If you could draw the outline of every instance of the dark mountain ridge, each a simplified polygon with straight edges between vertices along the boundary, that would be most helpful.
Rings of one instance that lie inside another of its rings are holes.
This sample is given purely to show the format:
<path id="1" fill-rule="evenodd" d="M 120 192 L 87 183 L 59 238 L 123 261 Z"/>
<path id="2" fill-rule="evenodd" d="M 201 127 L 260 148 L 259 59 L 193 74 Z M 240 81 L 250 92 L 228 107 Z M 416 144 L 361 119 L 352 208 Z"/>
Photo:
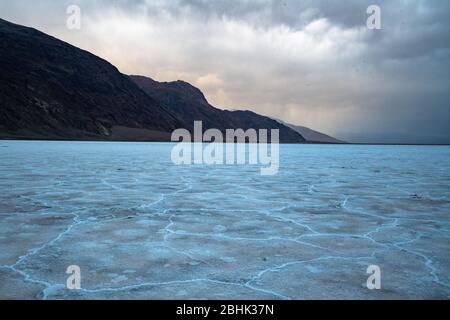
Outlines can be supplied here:
<path id="1" fill-rule="evenodd" d="M 195 120 L 202 120 L 204 129 L 215 128 L 223 131 L 227 129 L 280 129 L 280 142 L 291 143 L 300 143 L 305 141 L 301 135 L 290 128 L 274 120 L 249 111 L 224 111 L 211 106 L 199 89 L 183 81 L 163 83 L 145 77 L 124 75 L 110 63 L 92 54 L 34 29 L 14 24 L 0 18 L 0 139 L 50 139 L 95 140 L 156 141 L 169 141 L 172 131 L 178 128 L 192 129 Z"/>
<path id="2" fill-rule="evenodd" d="M 98 139 L 112 139 L 114 127 L 126 127 L 150 130 L 156 132 L 170 132 L 183 124 L 146 94 L 125 75 L 121 74 L 114 66 L 97 56 L 33 29 L 16 25 L 0 19 L 0 137 L 83 139 L 87 138 Z"/>
<path id="3" fill-rule="evenodd" d="M 234 111 L 222 110 L 210 105 L 206 98 L 200 90 L 190 84 L 183 81 L 165 82 L 159 82 L 147 77 L 142 76 L 130 75 L 131 79 L 143 89 L 147 94 L 169 110 L 185 123 L 185 128 L 192 131 L 195 120 L 202 120 L 204 129 L 216 128 L 223 132 L 227 129 L 235 129 L 240 128 L 244 130 L 252 129 L 279 129 L 280 142 L 285 143 L 302 143 L 306 141 L 301 135 L 294 130 L 275 120 L 255 113 L 251 111 Z"/>

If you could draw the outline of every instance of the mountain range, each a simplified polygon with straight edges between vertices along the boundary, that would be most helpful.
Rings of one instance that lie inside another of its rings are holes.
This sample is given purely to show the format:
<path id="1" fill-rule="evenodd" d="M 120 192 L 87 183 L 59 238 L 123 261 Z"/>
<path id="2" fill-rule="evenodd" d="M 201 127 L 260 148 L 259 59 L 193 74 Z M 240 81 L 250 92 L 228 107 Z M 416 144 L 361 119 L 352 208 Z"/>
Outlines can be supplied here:
<path id="1" fill-rule="evenodd" d="M 123 74 L 110 63 L 90 53 L 34 29 L 14 24 L 0 18 L 0 139 L 106 140 L 121 141 L 170 141 L 171 132 L 178 128 L 193 129 L 194 120 L 203 120 L 203 129 L 216 128 L 224 132 L 227 129 L 279 129 L 281 143 L 303 143 L 308 142 L 297 127 L 248 111 L 231 111 L 218 109 L 211 105 L 199 89 L 184 81 L 159 82 L 147 77 L 135 75 L 130 76 Z"/>

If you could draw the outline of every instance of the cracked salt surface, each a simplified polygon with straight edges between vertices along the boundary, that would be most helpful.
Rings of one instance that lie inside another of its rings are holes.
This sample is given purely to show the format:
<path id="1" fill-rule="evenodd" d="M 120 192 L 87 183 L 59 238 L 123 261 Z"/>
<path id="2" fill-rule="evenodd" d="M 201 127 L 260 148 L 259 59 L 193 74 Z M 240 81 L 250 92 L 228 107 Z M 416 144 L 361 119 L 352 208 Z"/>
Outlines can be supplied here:
<path id="1" fill-rule="evenodd" d="M 0 298 L 7 299 L 340 299 L 448 299 L 450 295 L 450 185 L 450 147 L 281 145 L 279 175 L 261 177 L 258 166 L 174 166 L 170 160 L 171 144 L 149 143 L 49 142 L 2 141 L 0 145 L 5 147 L 0 154 Z M 81 266 L 81 290 L 66 290 L 66 268 L 73 264 Z M 382 275 L 382 290 L 368 290 L 366 268 L 372 264 L 380 265 Z"/>

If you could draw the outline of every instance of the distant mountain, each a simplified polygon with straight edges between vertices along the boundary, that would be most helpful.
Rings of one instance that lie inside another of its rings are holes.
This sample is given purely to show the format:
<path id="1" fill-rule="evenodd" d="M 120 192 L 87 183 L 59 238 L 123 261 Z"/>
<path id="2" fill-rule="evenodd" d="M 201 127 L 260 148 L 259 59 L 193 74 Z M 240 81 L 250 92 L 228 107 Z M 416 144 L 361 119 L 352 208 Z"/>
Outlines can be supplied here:
<path id="1" fill-rule="evenodd" d="M 294 130 L 300 134 L 305 138 L 307 142 L 314 143 L 323 143 L 338 144 L 342 144 L 347 143 L 347 142 L 337 139 L 325 134 L 311 129 L 306 127 L 295 125 L 293 125 L 277 119 L 279 122 L 289 127 Z"/>
<path id="2" fill-rule="evenodd" d="M 259 129 L 279 129 L 280 138 L 280 142 L 287 143 L 302 143 L 306 141 L 302 136 L 294 130 L 268 117 L 262 116 L 250 111 L 234 111 L 220 110 L 209 104 L 202 92 L 197 88 L 188 83 L 183 81 L 165 82 L 159 82 L 147 77 L 131 75 L 131 78 L 152 98 L 175 114 L 179 120 L 184 122 L 184 127 L 191 130 L 195 120 L 202 120 L 204 129 L 217 128 L 223 132 L 227 129 L 240 128 L 246 130 L 250 128 Z"/>
<path id="3" fill-rule="evenodd" d="M 33 29 L 13 24 L 0 19 L 0 138 L 63 139 L 166 140 L 170 139 L 169 132 L 183 125 L 179 120 L 145 93 L 127 76 L 122 74 L 110 63 L 90 53 Z"/>

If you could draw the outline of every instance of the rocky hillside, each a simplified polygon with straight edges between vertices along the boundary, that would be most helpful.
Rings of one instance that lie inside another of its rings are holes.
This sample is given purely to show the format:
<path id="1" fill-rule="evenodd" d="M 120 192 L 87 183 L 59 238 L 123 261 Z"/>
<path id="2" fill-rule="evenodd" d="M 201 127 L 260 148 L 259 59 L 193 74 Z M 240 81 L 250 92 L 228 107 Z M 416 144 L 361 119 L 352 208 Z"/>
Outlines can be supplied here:
<path id="1" fill-rule="evenodd" d="M 120 73 L 113 65 L 94 55 L 33 29 L 16 25 L 0 19 L 0 137 L 7 138 L 94 139 L 141 140 L 140 136 L 127 135 L 127 128 L 134 128 L 146 136 L 146 140 L 152 140 L 154 135 L 156 140 L 167 139 L 167 133 L 183 125 L 174 116 L 146 94 L 127 76 Z"/>

